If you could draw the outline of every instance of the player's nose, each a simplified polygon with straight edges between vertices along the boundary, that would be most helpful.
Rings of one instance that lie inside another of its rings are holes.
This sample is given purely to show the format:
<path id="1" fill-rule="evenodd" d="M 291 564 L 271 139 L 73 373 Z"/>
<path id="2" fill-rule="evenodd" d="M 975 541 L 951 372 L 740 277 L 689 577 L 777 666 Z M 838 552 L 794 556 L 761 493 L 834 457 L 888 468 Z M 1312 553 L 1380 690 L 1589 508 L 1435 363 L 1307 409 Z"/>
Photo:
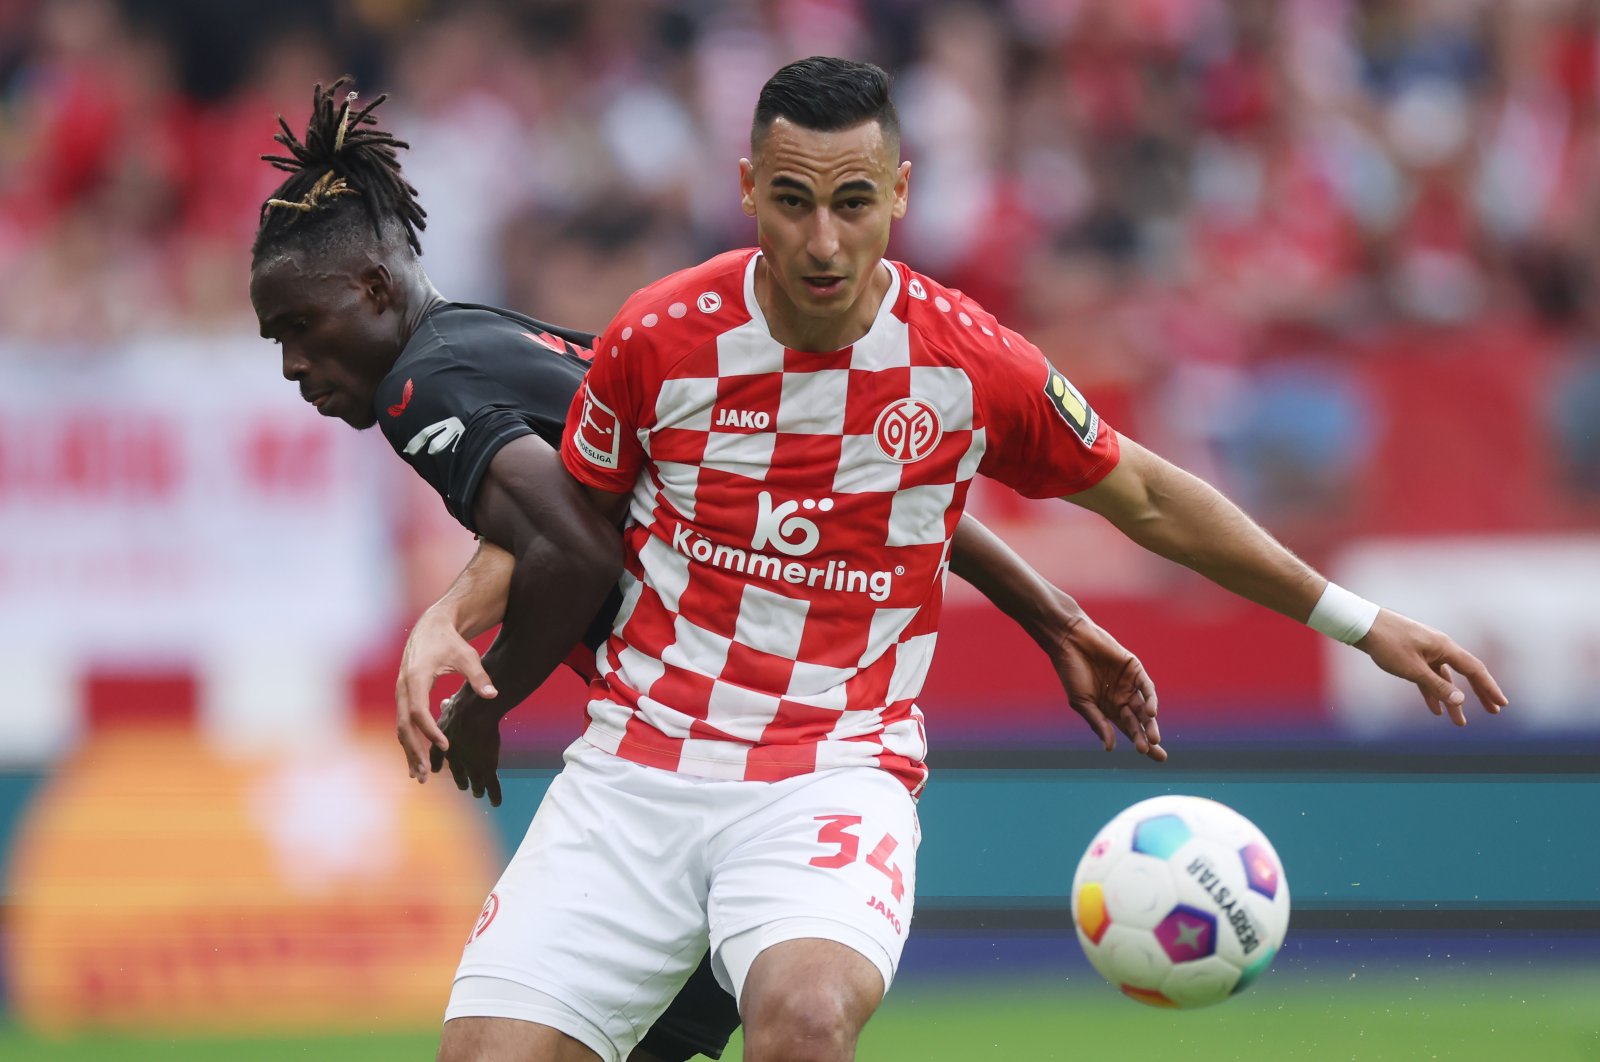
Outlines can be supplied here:
<path id="1" fill-rule="evenodd" d="M 807 242 L 807 252 L 811 257 L 813 262 L 821 266 L 831 265 L 839 247 L 837 227 L 830 210 L 820 209 L 814 212 Z"/>
<path id="2" fill-rule="evenodd" d="M 299 351 L 291 347 L 288 343 L 284 343 L 282 348 L 281 365 L 282 374 L 287 381 L 296 382 L 304 378 L 308 371 L 308 366 L 304 357 Z"/>

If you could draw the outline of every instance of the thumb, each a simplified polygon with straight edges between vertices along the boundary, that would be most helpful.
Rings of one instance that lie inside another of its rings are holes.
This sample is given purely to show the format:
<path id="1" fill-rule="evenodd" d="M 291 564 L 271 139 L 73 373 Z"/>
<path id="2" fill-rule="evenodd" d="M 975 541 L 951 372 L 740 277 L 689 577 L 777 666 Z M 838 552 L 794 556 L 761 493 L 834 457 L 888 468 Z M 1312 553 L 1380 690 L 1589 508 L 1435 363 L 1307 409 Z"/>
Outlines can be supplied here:
<path id="1" fill-rule="evenodd" d="M 461 654 L 457 664 L 457 670 L 480 697 L 490 699 L 497 696 L 498 691 L 484 668 L 478 654 L 468 646 Z"/>

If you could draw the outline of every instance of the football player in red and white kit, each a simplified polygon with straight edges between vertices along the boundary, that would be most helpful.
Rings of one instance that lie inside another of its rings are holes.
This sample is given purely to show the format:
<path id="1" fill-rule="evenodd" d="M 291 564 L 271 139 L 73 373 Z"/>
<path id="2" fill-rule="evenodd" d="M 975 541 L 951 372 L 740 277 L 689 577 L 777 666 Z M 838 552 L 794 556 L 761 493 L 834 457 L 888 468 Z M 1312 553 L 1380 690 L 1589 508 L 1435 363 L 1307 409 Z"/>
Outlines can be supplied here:
<path id="1" fill-rule="evenodd" d="M 891 223 L 907 210 L 910 164 L 902 162 L 886 74 L 867 64 L 815 57 L 783 68 L 763 87 L 740 180 L 745 211 L 756 219 L 760 249 L 725 254 L 636 292 L 595 346 L 595 360 L 568 416 L 561 458 L 607 516 L 625 515 L 623 602 L 590 689 L 589 723 L 495 891 L 496 920 L 466 949 L 447 1014 L 442 1059 L 551 1058 L 626 1055 L 631 1029 L 648 1024 L 709 942 L 716 974 L 740 1001 L 748 1059 L 846 1059 L 892 979 L 912 916 L 918 831 L 914 798 L 927 780 L 924 721 L 915 703 L 932 654 L 952 535 L 974 475 L 985 474 L 1031 497 L 1062 496 L 1101 514 L 1138 542 L 1253 600 L 1356 644 L 1386 670 L 1418 684 L 1430 709 L 1466 721 L 1450 670 L 1462 670 L 1490 713 L 1505 700 L 1484 666 L 1441 633 L 1353 596 L 1309 569 L 1213 489 L 1115 432 L 1035 347 L 959 293 L 884 257 Z M 454 709 L 464 719 L 479 710 L 469 689 Z"/>
<path id="2" fill-rule="evenodd" d="M 272 160 L 289 175 L 265 204 L 252 254 L 251 295 L 265 336 L 280 344 L 283 373 L 320 412 L 362 428 L 378 424 L 398 455 L 436 490 L 454 517 L 483 536 L 482 546 L 457 585 L 412 631 L 397 693 L 401 739 L 418 779 L 426 778 L 430 736 L 444 742 L 427 710 L 428 687 L 442 666 L 460 670 L 488 695 L 493 670 L 502 714 L 516 705 L 581 637 L 581 646 L 566 661 L 587 678 L 594 673 L 595 649 L 611 633 L 621 594 L 588 600 L 568 595 L 546 574 L 616 576 L 621 554 L 616 529 L 600 521 L 558 459 L 566 414 L 588 365 L 594 337 L 506 310 L 447 301 L 434 289 L 420 263 L 423 211 L 401 173 L 398 152 L 406 147 L 375 123 L 376 100 L 359 110 L 339 82 L 314 90 L 312 115 L 302 139 L 284 126 L 278 138 L 288 153 Z M 1120 727 L 1140 753 L 1162 761 L 1154 688 L 1137 660 L 975 521 L 964 517 L 951 551 L 951 566 L 1027 629 L 1048 655 L 1072 704 L 1110 750 Z M 702 961 L 628 1058 L 671 1062 L 700 1054 L 719 1057 L 739 1021 L 734 1003 Z M 453 772 L 499 803 L 494 776 L 499 719 L 490 719 L 477 741 L 461 734 L 449 753 Z M 460 636 L 498 625 L 502 635 L 483 662 Z M 482 579 L 495 584 L 489 611 L 459 610 Z M 518 568 L 534 572 L 536 593 L 507 598 Z M 491 929 L 499 898 L 491 902 L 475 936 Z"/>

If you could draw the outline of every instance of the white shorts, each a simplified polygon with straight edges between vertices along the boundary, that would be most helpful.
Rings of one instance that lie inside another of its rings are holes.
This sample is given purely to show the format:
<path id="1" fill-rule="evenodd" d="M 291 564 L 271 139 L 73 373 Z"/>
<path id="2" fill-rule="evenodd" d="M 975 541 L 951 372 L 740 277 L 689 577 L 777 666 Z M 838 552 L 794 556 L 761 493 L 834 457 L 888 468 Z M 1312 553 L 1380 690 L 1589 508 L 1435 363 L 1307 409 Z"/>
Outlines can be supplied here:
<path id="1" fill-rule="evenodd" d="M 578 740 L 566 753 L 566 767 L 551 785 L 522 843 L 488 899 L 458 968 L 446 1019 L 470 1016 L 511 1017 L 549 1025 L 579 1040 L 609 1062 L 625 1060 L 710 947 L 718 980 L 737 996 L 758 953 L 785 940 L 819 937 L 844 943 L 875 963 L 888 990 L 914 910 L 916 848 L 921 840 L 914 800 L 895 777 L 874 768 L 837 768 L 772 783 L 705 779 L 638 765 Z"/>

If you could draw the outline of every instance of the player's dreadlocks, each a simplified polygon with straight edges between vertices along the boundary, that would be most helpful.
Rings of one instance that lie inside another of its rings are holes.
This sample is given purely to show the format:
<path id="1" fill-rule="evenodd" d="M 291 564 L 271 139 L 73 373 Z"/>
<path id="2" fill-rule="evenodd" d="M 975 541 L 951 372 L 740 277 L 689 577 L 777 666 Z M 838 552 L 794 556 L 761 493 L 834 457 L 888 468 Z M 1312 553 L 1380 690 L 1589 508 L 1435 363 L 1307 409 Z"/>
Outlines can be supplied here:
<path id="1" fill-rule="evenodd" d="M 291 174 L 261 206 L 259 225 L 252 248 L 252 262 L 259 262 L 263 255 L 292 243 L 305 243 L 322 250 L 354 238 L 367 221 L 379 241 L 400 226 L 412 250 L 421 253 L 418 231 L 424 229 L 426 213 L 415 198 L 417 190 L 403 178 L 396 151 L 410 146 L 378 127 L 372 113 L 388 96 L 380 95 L 358 111 L 353 109 L 358 93 L 340 94 L 352 81 L 344 76 L 325 89 L 320 83 L 314 87 L 312 112 L 303 142 L 296 138 L 281 115 L 277 119 L 282 130 L 273 138 L 287 149 L 288 156 L 263 155 L 262 159 Z"/>

